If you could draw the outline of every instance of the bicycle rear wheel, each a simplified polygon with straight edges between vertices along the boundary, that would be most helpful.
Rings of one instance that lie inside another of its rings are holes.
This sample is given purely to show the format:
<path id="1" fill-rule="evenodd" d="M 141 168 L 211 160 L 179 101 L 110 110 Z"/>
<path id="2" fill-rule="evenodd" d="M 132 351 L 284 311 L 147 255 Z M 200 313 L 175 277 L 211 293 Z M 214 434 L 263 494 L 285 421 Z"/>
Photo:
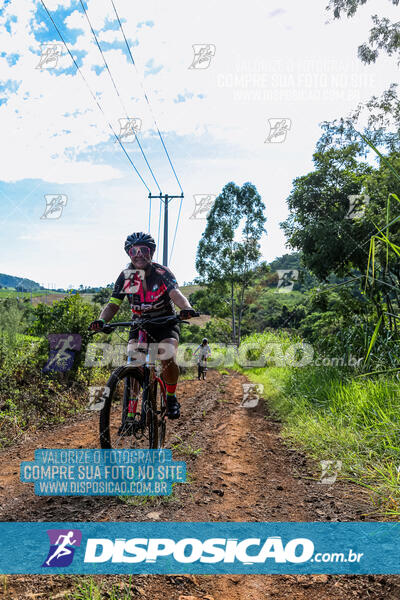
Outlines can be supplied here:
<path id="1" fill-rule="evenodd" d="M 152 448 L 154 425 L 149 417 L 148 392 L 148 385 L 143 369 L 127 365 L 114 370 L 107 383 L 109 391 L 100 414 L 99 430 L 100 436 L 100 447 L 104 449 Z M 141 389 L 138 399 L 135 418 L 127 420 L 127 400 L 134 381 L 138 382 Z"/>

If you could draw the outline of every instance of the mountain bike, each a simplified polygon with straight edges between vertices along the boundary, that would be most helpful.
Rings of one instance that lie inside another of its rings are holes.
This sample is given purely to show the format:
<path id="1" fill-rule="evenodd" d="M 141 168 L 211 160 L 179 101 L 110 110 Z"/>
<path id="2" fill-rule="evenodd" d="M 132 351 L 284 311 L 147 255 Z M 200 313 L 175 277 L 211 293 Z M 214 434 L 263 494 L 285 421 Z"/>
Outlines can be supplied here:
<path id="1" fill-rule="evenodd" d="M 202 379 L 201 378 L 204 380 L 206 379 L 207 365 L 207 358 L 200 358 L 198 362 L 198 379 Z"/>
<path id="2" fill-rule="evenodd" d="M 138 347 L 135 353 L 143 355 L 133 362 L 132 356 L 128 356 L 127 364 L 115 369 L 108 380 L 103 396 L 104 404 L 100 412 L 100 445 L 101 449 L 140 448 L 148 448 L 152 449 L 163 448 L 165 442 L 167 413 L 166 392 L 165 384 L 161 374 L 161 368 L 156 361 L 158 344 L 149 344 L 147 334 L 145 330 L 146 324 L 165 325 L 190 324 L 176 315 L 152 318 L 139 317 L 127 322 L 117 322 L 105 324 L 100 333 L 111 333 L 116 329 L 122 327 L 131 327 L 133 331 L 138 330 Z M 139 390 L 138 398 L 131 398 L 134 389 Z"/>

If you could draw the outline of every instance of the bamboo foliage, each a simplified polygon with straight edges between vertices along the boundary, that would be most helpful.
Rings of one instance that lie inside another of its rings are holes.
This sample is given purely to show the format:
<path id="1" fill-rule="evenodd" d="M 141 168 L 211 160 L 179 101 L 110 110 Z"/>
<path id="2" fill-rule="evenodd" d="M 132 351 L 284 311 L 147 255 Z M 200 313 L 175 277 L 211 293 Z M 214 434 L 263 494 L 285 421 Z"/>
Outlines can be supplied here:
<path id="1" fill-rule="evenodd" d="M 396 318 L 391 307 L 391 301 L 387 288 L 395 290 L 397 302 L 397 309 L 399 309 L 399 298 L 397 294 L 398 288 L 385 281 L 388 279 L 393 283 L 392 273 L 390 267 L 390 258 L 394 255 L 400 258 L 400 247 L 390 239 L 390 229 L 394 224 L 400 220 L 399 216 L 390 221 L 391 207 L 391 200 L 400 203 L 400 199 L 395 193 L 391 192 L 388 196 L 385 209 L 385 223 L 384 227 L 380 228 L 374 223 L 378 233 L 371 236 L 370 240 L 367 267 L 366 271 L 364 291 L 375 304 L 379 317 L 370 340 L 364 363 L 366 364 L 373 348 L 377 341 L 381 328 L 385 326 L 385 312 L 388 319 L 388 329 L 397 332 Z M 362 138 L 374 151 L 400 182 L 400 176 L 390 163 L 380 152 L 373 143 L 360 133 Z M 380 264 L 381 263 L 378 252 L 378 248 L 383 245 L 384 247 L 384 265 Z M 386 306 L 387 310 L 385 311 L 381 299 L 381 293 L 385 298 Z M 383 273 L 381 278 L 378 274 L 379 269 Z"/>

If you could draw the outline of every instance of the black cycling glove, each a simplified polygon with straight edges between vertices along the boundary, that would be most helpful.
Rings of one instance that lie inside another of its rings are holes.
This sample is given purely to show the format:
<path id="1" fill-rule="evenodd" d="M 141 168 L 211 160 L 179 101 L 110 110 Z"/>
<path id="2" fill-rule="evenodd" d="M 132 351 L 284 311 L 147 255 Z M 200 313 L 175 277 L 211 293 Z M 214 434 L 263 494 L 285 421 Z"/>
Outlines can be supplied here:
<path id="1" fill-rule="evenodd" d="M 92 331 L 101 331 L 106 323 L 103 319 L 99 319 L 92 321 L 89 326 L 88 329 Z"/>
<path id="2" fill-rule="evenodd" d="M 179 316 L 180 316 L 181 319 L 188 319 L 192 317 L 196 317 L 200 314 L 193 309 L 182 309 Z"/>

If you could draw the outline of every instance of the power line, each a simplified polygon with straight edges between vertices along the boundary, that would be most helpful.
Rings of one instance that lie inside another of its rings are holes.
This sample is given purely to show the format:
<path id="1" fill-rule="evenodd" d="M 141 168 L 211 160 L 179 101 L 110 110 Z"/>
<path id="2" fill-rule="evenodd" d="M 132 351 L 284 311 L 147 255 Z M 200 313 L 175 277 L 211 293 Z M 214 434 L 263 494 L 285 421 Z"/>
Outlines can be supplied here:
<path id="1" fill-rule="evenodd" d="M 126 44 L 127 49 L 133 65 L 134 65 L 143 92 L 154 122 L 156 128 L 162 144 L 167 156 L 169 162 L 179 187 L 183 194 L 183 190 L 170 157 L 162 136 L 153 112 L 146 92 L 141 79 L 135 62 L 123 29 L 122 24 L 113 0 L 111 2 L 123 36 Z"/>
<path id="2" fill-rule="evenodd" d="M 115 90 L 120 100 L 122 106 L 124 110 L 125 114 L 127 114 L 127 111 L 124 105 L 121 95 L 120 95 L 114 79 L 112 75 L 107 62 L 104 56 L 103 52 L 93 28 L 82 0 L 79 0 L 89 25 L 98 48 L 100 52 L 109 75 Z"/>
<path id="3" fill-rule="evenodd" d="M 170 261 L 173 251 L 180 218 L 183 198 L 183 189 L 181 185 L 169 154 L 160 131 L 148 97 L 131 51 L 120 18 L 113 0 L 111 0 L 112 5 L 128 51 L 132 63 L 134 67 L 146 101 L 153 119 L 155 127 L 157 131 L 170 165 L 182 194 L 178 214 L 170 257 Z M 161 198 L 160 200 L 160 211 L 158 231 L 158 248 L 159 246 L 159 237 L 161 218 Z"/>
<path id="4" fill-rule="evenodd" d="M 107 62 L 92 25 L 82 0 L 79 0 L 89 25 L 98 48 L 101 54 L 102 58 L 107 70 L 115 90 L 120 100 L 123 109 L 125 113 L 128 120 L 130 119 L 127 111 L 110 70 Z M 150 165 L 145 154 L 138 138 L 135 131 L 135 137 L 144 159 L 148 167 L 158 189 L 161 194 L 161 189 Z"/>
<path id="5" fill-rule="evenodd" d="M 88 83 L 76 61 L 68 47 L 61 33 L 53 19 L 44 2 L 44 0 L 41 0 L 41 2 L 46 11 L 46 12 L 64 45 L 74 64 L 77 70 L 83 79 L 90 93 L 106 120 L 110 129 L 118 142 L 127 158 L 137 174 L 140 179 L 145 186 L 149 193 L 151 193 L 150 189 L 140 174 L 119 138 L 116 134 L 112 126 L 108 120 L 104 112 L 95 95 L 92 91 Z"/>

